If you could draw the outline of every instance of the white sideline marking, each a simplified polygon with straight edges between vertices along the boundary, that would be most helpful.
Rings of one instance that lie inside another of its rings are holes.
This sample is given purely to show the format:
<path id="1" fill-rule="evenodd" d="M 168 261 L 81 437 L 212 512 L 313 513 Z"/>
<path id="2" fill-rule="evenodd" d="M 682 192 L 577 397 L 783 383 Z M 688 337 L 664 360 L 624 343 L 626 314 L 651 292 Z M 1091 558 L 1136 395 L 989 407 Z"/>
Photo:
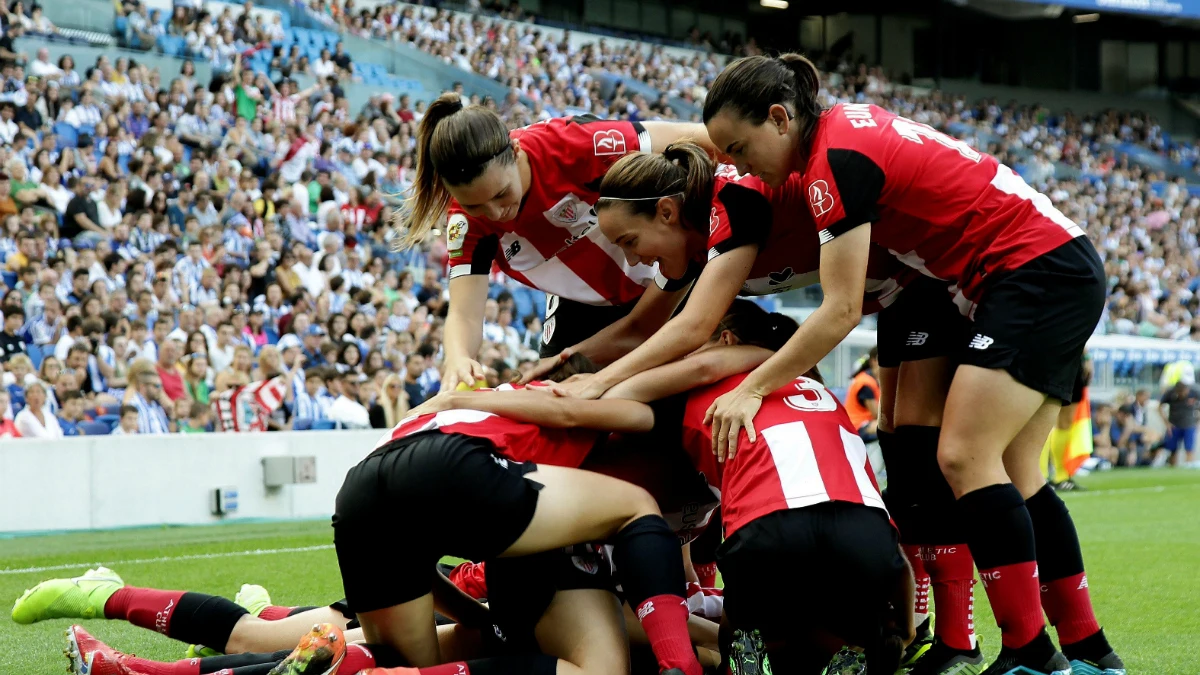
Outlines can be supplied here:
<path id="1" fill-rule="evenodd" d="M 1078 492 L 1060 493 L 1071 497 L 1093 495 L 1109 495 L 1130 493 L 1147 492 L 1159 493 L 1174 489 L 1194 489 L 1200 487 L 1200 484 L 1179 484 L 1167 486 L 1151 486 L 1132 488 L 1124 488 L 1100 490 L 1090 490 Z"/>
<path id="2" fill-rule="evenodd" d="M 9 575 L 46 572 L 82 568 L 94 568 L 99 566 L 112 567 L 140 564 L 150 564 L 176 561 L 271 555 L 290 553 L 312 552 L 333 549 L 333 545 L 315 545 L 315 546 L 269 549 L 260 549 L 214 553 L 124 560 L 105 562 L 88 562 L 64 564 L 48 566 L 6 569 L 0 569 L 0 575 Z"/>

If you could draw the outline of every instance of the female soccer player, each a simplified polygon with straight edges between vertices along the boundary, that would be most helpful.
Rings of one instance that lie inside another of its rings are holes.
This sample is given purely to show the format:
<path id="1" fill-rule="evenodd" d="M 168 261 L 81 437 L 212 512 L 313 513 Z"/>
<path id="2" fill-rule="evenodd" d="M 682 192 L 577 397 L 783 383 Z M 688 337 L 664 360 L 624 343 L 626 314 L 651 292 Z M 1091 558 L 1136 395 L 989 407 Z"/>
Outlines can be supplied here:
<path id="1" fill-rule="evenodd" d="M 744 375 L 733 375 L 686 393 L 686 397 L 662 403 L 653 410 L 658 433 L 682 429 L 681 442 L 694 464 L 721 492 L 723 523 L 726 539 L 717 557 L 725 579 L 725 608 L 732 629 L 762 631 L 774 670 L 791 673 L 820 673 L 842 641 L 867 647 L 872 671 L 894 672 L 903 643 L 912 633 L 912 583 L 871 472 L 864 446 L 837 400 L 815 378 L 801 377 L 767 398 L 769 425 L 755 442 L 743 441 L 725 464 L 718 464 L 712 451 L 714 441 L 703 415 L 716 396 L 735 387 Z M 781 314 L 770 315 L 748 300 L 736 300 L 703 351 L 721 345 L 741 344 L 770 349 L 783 345 L 797 326 Z M 711 376 L 689 358 L 644 373 L 611 390 L 608 395 L 645 401 L 680 393 Z M 808 591 L 821 612 L 796 612 L 778 603 L 778 586 L 761 569 L 801 567 L 801 576 L 822 579 Z M 453 406 L 507 411 L 509 394 L 489 392 L 452 395 L 429 402 L 436 409 Z M 531 392 L 513 414 L 528 422 L 549 423 L 559 399 Z M 839 637 L 833 650 L 824 649 L 818 633 Z M 574 409 L 585 412 L 604 401 L 572 401 Z"/>
<path id="2" fill-rule="evenodd" d="M 595 430 L 638 432 L 650 430 L 653 418 L 632 401 L 614 401 L 605 409 L 591 407 L 579 415 L 569 401 L 533 391 L 516 391 L 503 399 L 511 407 L 500 413 L 463 410 L 428 413 L 422 407 L 389 433 L 363 462 L 351 469 L 338 496 L 334 519 L 334 541 L 349 606 L 356 612 L 368 642 L 394 648 L 414 667 L 442 664 L 433 618 L 430 570 L 446 554 L 489 562 L 489 575 L 498 568 L 524 570 L 528 563 L 510 561 L 579 543 L 606 540 L 613 544 L 613 560 L 622 571 L 624 591 L 651 643 L 661 670 L 700 675 L 701 669 L 688 634 L 683 565 L 679 544 L 648 492 L 618 479 L 567 467 L 579 465 L 600 436 Z M 531 396 L 558 402 L 554 428 L 513 421 Z M 586 614 L 599 642 L 624 641 L 623 625 L 614 610 L 606 623 Z M 569 662 L 546 656 L 535 659 L 528 672 L 545 674 L 578 672 Z M 402 550 L 380 549 L 381 533 L 395 532 L 398 524 L 406 541 Z M 508 612 L 541 614 L 545 604 L 506 602 Z M 511 671 L 512 665 L 497 665 L 474 671 L 478 675 Z M 422 515 L 429 504 L 440 503 L 436 519 Z M 587 606 L 567 603 L 561 612 L 583 611 Z M 500 610 L 499 598 L 492 597 L 492 611 Z"/>
<path id="3" fill-rule="evenodd" d="M 799 55 L 745 58 L 722 71 L 705 101 L 704 118 L 711 138 L 739 167 L 772 185 L 782 185 L 793 172 L 802 173 L 808 203 L 820 238 L 823 302 L 785 348 L 712 405 L 711 416 L 718 445 L 735 448 L 741 429 L 756 438 L 753 421 L 764 397 L 826 356 L 860 320 L 862 288 L 871 242 L 888 248 L 916 270 L 951 283 L 956 303 L 973 324 L 960 342 L 959 365 L 948 394 L 938 452 L 939 463 L 954 490 L 963 520 L 971 525 L 967 538 L 1002 630 L 1003 650 L 986 675 L 1018 672 L 1057 673 L 1070 667 L 1044 632 L 1043 605 L 1070 659 L 1110 673 L 1124 672 L 1091 611 L 1077 535 L 1065 506 L 1047 485 L 1038 466 L 1039 452 L 1062 402 L 1070 398 L 1081 351 L 1099 319 L 1106 293 L 1101 261 L 1080 228 L 996 159 L 933 129 L 867 104 L 844 104 L 821 110 L 818 69 Z M 1049 589 L 1039 599 L 1039 584 Z"/>
<path id="4" fill-rule="evenodd" d="M 561 389 L 583 398 L 596 398 L 610 387 L 649 368 L 678 359 L 704 344 L 736 295 L 768 295 L 816 282 L 819 243 L 804 210 L 804 195 L 799 179 L 772 189 L 753 177 L 739 177 L 732 167 L 719 167 L 696 145 L 684 142 L 670 145 L 662 155 L 634 154 L 619 161 L 604 177 L 596 207 L 601 233 L 622 251 L 629 263 L 657 263 L 665 277 L 676 280 L 696 279 L 690 303 L 645 342 L 592 377 Z M 873 311 L 891 302 L 906 276 L 915 274 L 880 247 L 872 251 L 863 303 Z"/>
<path id="5" fill-rule="evenodd" d="M 615 359 L 664 323 L 683 296 L 683 290 L 660 280 L 664 287 L 650 287 L 656 271 L 652 265 L 627 265 L 617 250 L 595 231 L 594 202 L 600 180 L 612 163 L 632 151 L 650 152 L 688 136 L 707 143 L 702 125 L 659 122 L 605 121 L 589 116 L 553 119 L 509 132 L 495 113 L 481 106 L 464 107 L 457 94 L 445 94 L 431 104 L 419 128 L 419 157 L 412 208 L 402 246 L 420 243 L 448 212 L 447 232 L 450 261 L 450 308 L 446 323 L 444 389 L 483 378 L 483 368 L 473 360 L 480 344 L 489 273 L 494 261 L 509 277 L 551 294 L 543 336 L 542 355 L 556 355 L 568 346 L 603 364 Z"/>

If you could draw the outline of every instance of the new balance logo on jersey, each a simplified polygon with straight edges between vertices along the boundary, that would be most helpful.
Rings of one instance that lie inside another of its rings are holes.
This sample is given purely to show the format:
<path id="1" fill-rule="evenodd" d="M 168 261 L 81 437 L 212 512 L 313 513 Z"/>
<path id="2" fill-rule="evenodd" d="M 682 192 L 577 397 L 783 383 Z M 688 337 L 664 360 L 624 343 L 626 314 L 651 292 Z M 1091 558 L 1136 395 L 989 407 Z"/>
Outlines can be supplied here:
<path id="1" fill-rule="evenodd" d="M 915 346 L 923 346 L 926 342 L 929 336 L 928 332 L 912 331 L 909 335 L 906 341 L 906 346 L 914 347 Z"/>
<path id="2" fill-rule="evenodd" d="M 984 350 L 988 349 L 994 342 L 994 339 L 980 334 L 978 334 L 973 337 L 968 346 L 973 349 Z"/>
<path id="3" fill-rule="evenodd" d="M 809 185 L 808 190 L 813 215 L 818 218 L 829 212 L 832 208 L 835 202 L 835 198 L 830 192 L 828 184 L 823 180 L 817 180 Z"/>
<path id="4" fill-rule="evenodd" d="M 517 255 L 521 250 L 521 245 L 519 241 L 513 241 L 506 249 L 504 252 L 505 261 L 511 261 L 513 257 Z"/>
<path id="5" fill-rule="evenodd" d="M 597 156 L 603 156 L 622 155 L 626 153 L 626 144 L 624 136 L 617 130 L 596 131 L 593 136 L 594 148 L 594 154 Z"/>

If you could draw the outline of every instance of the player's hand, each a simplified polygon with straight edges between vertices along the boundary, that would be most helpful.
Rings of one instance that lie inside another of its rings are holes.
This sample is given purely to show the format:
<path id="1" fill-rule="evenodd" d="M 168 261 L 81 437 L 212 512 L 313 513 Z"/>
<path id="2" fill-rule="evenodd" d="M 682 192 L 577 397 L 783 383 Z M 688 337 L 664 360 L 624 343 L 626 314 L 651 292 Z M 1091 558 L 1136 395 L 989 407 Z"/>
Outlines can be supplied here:
<path id="1" fill-rule="evenodd" d="M 573 376 L 561 383 L 553 385 L 549 388 L 556 396 L 588 400 L 598 399 L 609 389 L 602 381 L 593 374 L 580 373 Z"/>
<path id="2" fill-rule="evenodd" d="M 517 384 L 526 385 L 533 381 L 539 380 L 567 361 L 574 352 L 568 347 L 557 355 L 549 357 L 542 358 L 524 375 L 519 380 Z"/>
<path id="3" fill-rule="evenodd" d="M 750 442 L 754 442 L 757 437 L 753 421 L 762 404 L 761 396 L 739 389 L 735 389 L 717 398 L 706 412 L 704 424 L 712 426 L 712 450 L 720 462 L 733 459 L 736 454 L 739 435 L 744 428 Z"/>
<path id="4" fill-rule="evenodd" d="M 464 383 L 473 388 L 477 382 L 486 382 L 484 367 L 474 359 L 458 357 L 460 358 L 447 358 L 444 364 L 441 387 L 442 391 L 454 391 L 460 383 Z"/>
<path id="5" fill-rule="evenodd" d="M 412 417 L 427 414 L 433 414 L 454 408 L 451 399 L 453 391 L 443 391 L 427 400 L 420 405 L 410 409 L 406 417 Z"/>

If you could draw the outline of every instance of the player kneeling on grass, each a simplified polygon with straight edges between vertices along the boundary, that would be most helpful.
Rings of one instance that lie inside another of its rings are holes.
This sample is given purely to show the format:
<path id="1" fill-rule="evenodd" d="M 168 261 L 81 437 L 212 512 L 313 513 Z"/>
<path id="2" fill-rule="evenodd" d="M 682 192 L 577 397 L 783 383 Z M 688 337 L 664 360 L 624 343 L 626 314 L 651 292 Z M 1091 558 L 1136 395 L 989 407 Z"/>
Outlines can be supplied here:
<path id="1" fill-rule="evenodd" d="M 624 414 L 654 415 L 657 430 L 682 429 L 680 441 L 695 465 L 721 491 L 723 527 L 727 538 L 717 553 L 725 584 L 725 611 L 731 633 L 722 641 L 727 650 L 737 641 L 737 658 L 730 662 L 736 673 L 760 672 L 765 656 L 753 633 L 761 635 L 774 670 L 789 673 L 821 673 L 838 647 L 845 643 L 864 647 L 871 672 L 893 673 L 904 645 L 912 638 L 913 581 L 869 467 L 864 446 L 841 404 L 824 388 L 814 370 L 764 398 L 759 432 L 754 439 L 742 438 L 732 454 L 716 443 L 705 415 L 716 398 L 737 386 L 744 376 L 727 373 L 712 385 L 712 369 L 700 373 L 692 357 L 639 374 L 607 392 L 606 397 L 645 401 L 668 399 Z M 769 315 L 750 301 L 736 300 L 713 336 L 698 352 L 730 345 L 745 345 L 738 350 L 757 348 L 759 363 L 792 336 L 796 323 L 778 314 Z M 422 405 L 420 410 L 504 411 L 513 418 L 537 424 L 553 424 L 560 402 L 540 392 L 467 392 L 439 396 Z M 780 603 L 776 582 L 761 569 L 799 569 L 801 578 L 822 580 L 808 589 L 814 606 L 825 608 L 822 612 L 798 612 Z M 570 400 L 575 415 L 608 415 L 605 401 Z"/>

